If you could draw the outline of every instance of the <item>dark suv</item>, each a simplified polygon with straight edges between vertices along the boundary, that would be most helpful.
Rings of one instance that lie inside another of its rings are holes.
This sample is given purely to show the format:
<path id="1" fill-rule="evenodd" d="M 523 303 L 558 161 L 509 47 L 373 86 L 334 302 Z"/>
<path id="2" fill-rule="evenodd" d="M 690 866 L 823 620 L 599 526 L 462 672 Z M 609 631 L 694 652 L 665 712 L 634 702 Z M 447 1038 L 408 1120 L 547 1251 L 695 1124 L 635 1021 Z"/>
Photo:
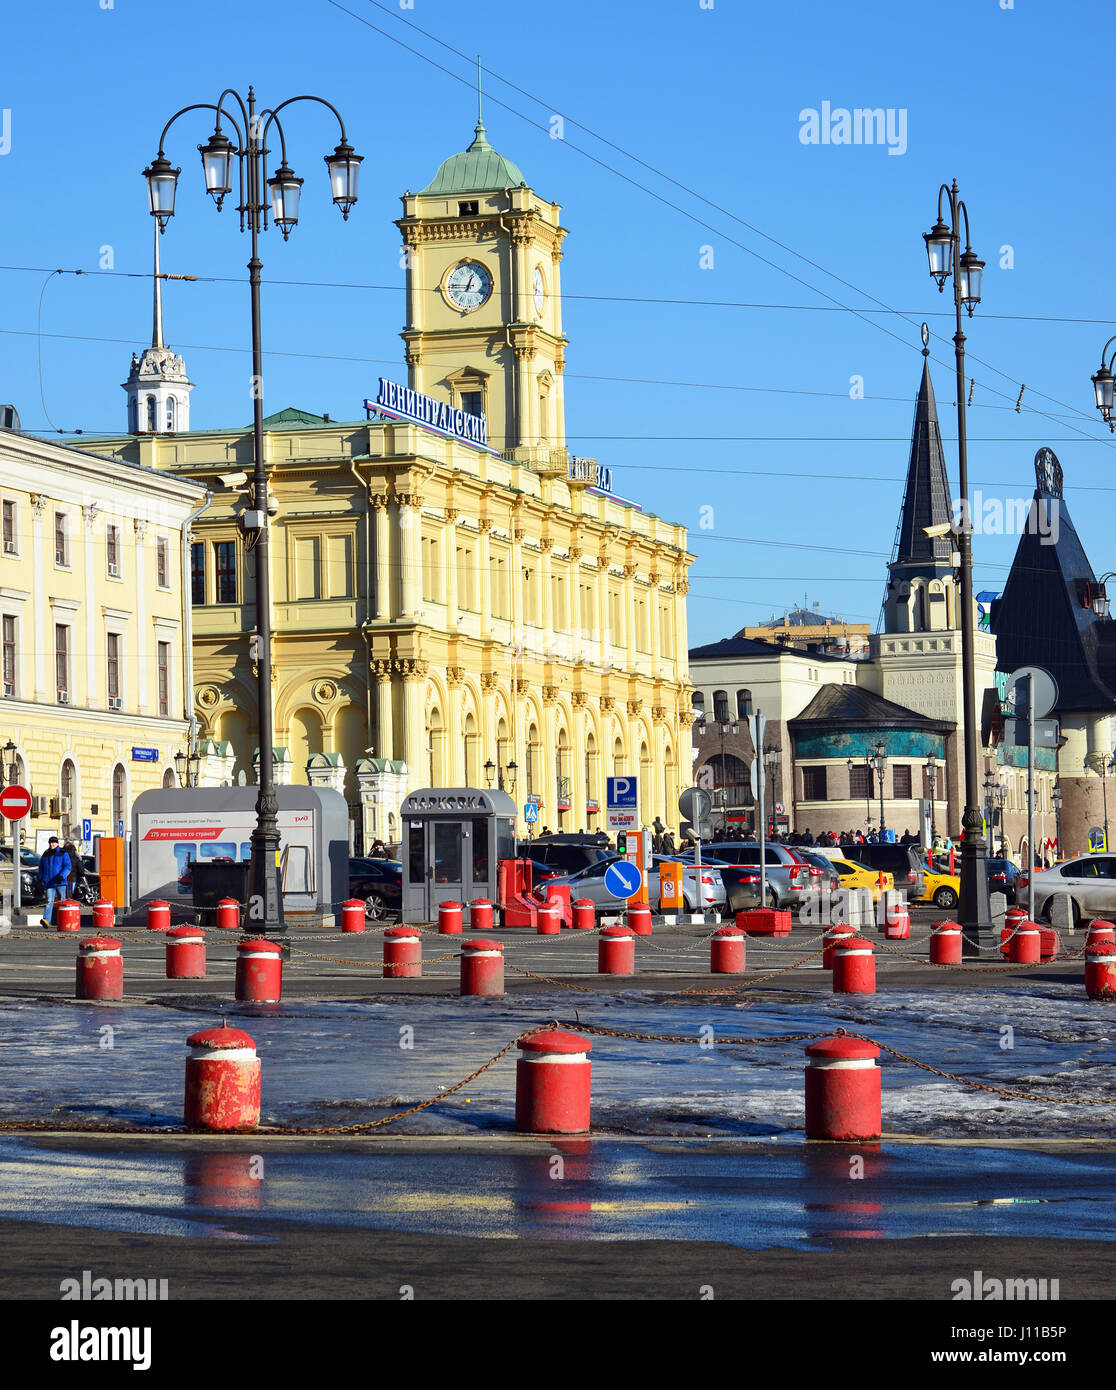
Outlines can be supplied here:
<path id="1" fill-rule="evenodd" d="M 517 852 L 521 858 L 529 858 L 537 864 L 543 864 L 562 876 L 574 874 L 603 860 L 615 858 L 616 854 L 608 845 L 606 837 L 589 835 L 569 835 L 541 837 L 519 842 Z"/>
<path id="2" fill-rule="evenodd" d="M 909 900 L 914 901 L 922 898 L 924 885 L 923 864 L 916 845 L 885 844 L 843 844 L 839 847 L 847 859 L 863 864 L 870 869 L 893 874 L 895 889 L 906 893 Z"/>

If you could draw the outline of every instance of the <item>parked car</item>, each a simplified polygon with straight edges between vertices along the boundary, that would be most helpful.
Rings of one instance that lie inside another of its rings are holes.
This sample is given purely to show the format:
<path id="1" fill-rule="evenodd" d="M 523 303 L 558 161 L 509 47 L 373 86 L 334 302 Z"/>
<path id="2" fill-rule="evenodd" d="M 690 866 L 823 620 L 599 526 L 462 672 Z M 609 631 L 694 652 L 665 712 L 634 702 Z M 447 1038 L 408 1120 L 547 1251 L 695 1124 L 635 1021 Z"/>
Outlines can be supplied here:
<path id="1" fill-rule="evenodd" d="M 821 878 L 821 887 L 829 891 L 834 891 L 841 886 L 840 877 L 831 861 L 818 851 L 796 846 L 794 852 L 817 872 L 815 876 Z"/>
<path id="2" fill-rule="evenodd" d="M 349 897 L 363 899 L 366 921 L 378 922 L 388 920 L 401 914 L 402 900 L 402 863 L 398 861 L 364 858 L 349 859 Z"/>
<path id="3" fill-rule="evenodd" d="M 45 901 L 46 894 L 38 873 L 39 856 L 32 851 L 21 847 L 21 877 L 20 882 L 21 902 L 25 904 L 37 904 Z M 3 886 L 6 891 L 10 886 L 13 852 L 11 846 L 0 846 L 0 866 Z"/>
<path id="4" fill-rule="evenodd" d="M 807 893 L 820 891 L 821 870 L 811 873 L 812 866 L 805 861 L 797 847 L 765 842 L 764 853 L 765 874 L 767 881 L 767 906 L 778 909 L 795 909 L 804 902 Z M 759 869 L 759 842 L 738 841 L 712 842 L 702 848 L 703 862 L 706 855 L 744 866 L 753 866 Z"/>
<path id="5" fill-rule="evenodd" d="M 841 850 L 836 848 L 821 848 L 818 852 L 830 861 L 840 880 L 839 886 L 843 889 L 869 889 L 873 903 L 878 903 L 883 892 L 891 890 L 895 887 L 894 877 L 891 873 L 872 868 L 858 861 L 844 857 Z M 882 886 L 880 882 L 881 872 L 883 877 Z"/>
<path id="6" fill-rule="evenodd" d="M 930 903 L 943 910 L 952 910 L 958 906 L 960 898 L 960 875 L 925 868 L 923 872 L 923 892 L 919 898 L 910 898 L 911 902 Z"/>
<path id="7" fill-rule="evenodd" d="M 523 858 L 528 858 L 560 875 L 570 875 L 594 864 L 617 857 L 603 835 L 555 835 L 520 841 L 516 852 Z"/>
<path id="8" fill-rule="evenodd" d="M 1020 871 L 1012 861 L 1005 858 L 989 858 L 986 862 L 989 892 L 999 892 L 1004 894 L 1009 905 L 1015 905 L 1019 900 L 1017 886 L 1020 875 Z"/>
<path id="9" fill-rule="evenodd" d="M 1116 911 L 1116 857 L 1103 854 L 1087 854 L 1056 864 L 1052 868 L 1034 872 L 1035 913 L 1037 917 L 1049 923 L 1054 894 L 1065 893 L 1070 897 L 1073 926 L 1077 927 L 1082 920 L 1098 916 L 1108 917 Z M 1016 878 L 1017 901 L 1026 902 L 1028 895 L 1028 873 L 1024 869 Z"/>
<path id="10" fill-rule="evenodd" d="M 703 855 L 702 864 L 717 870 L 725 889 L 726 905 L 721 916 L 734 917 L 736 913 L 753 909 L 762 905 L 760 899 L 760 876 L 758 866 L 752 867 L 733 863 Z M 680 862 L 687 866 L 694 863 L 692 855 L 661 856 L 666 862 Z"/>
<path id="11" fill-rule="evenodd" d="M 840 853 L 847 859 L 864 864 L 877 872 L 881 870 L 893 874 L 895 887 L 905 892 L 909 901 L 916 901 L 924 897 L 924 865 L 916 845 L 885 844 L 843 844 L 837 847 Z"/>
<path id="12" fill-rule="evenodd" d="M 609 865 L 620 860 L 620 856 L 613 855 L 573 874 L 560 876 L 532 890 L 539 901 L 545 900 L 549 885 L 570 887 L 572 902 L 582 897 L 591 900 L 597 914 L 622 910 L 624 900 L 614 896 L 606 886 L 605 879 Z M 717 870 L 704 864 L 699 872 L 693 864 L 683 866 L 683 900 L 688 911 L 699 912 L 724 909 L 726 902 L 724 885 Z M 652 904 L 659 903 L 659 876 L 656 866 L 647 875 L 648 897 Z M 662 856 L 653 856 L 653 866 L 655 861 L 681 862 Z"/>

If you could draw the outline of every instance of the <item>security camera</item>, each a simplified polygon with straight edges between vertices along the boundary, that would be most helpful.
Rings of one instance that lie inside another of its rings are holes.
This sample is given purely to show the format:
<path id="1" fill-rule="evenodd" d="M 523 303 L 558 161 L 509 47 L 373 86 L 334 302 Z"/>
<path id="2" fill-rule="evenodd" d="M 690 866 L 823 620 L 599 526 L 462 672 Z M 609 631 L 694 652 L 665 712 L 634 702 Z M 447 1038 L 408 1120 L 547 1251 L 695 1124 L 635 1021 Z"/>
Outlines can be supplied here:
<path id="1" fill-rule="evenodd" d="M 926 536 L 932 538 L 936 538 L 944 536 L 955 530 L 955 523 L 951 521 L 936 524 L 922 528 Z"/>
<path id="2" fill-rule="evenodd" d="M 218 480 L 224 487 L 231 488 L 238 488 L 244 485 L 247 481 L 248 476 L 246 472 L 241 471 L 222 474 L 218 475 Z"/>

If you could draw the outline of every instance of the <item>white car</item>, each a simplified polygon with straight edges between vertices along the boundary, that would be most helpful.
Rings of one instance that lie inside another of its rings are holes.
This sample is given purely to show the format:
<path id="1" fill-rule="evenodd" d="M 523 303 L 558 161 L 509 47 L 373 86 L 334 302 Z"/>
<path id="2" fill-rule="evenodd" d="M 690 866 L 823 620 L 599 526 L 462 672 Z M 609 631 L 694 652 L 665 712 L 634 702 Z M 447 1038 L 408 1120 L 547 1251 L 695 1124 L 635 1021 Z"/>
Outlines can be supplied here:
<path id="1" fill-rule="evenodd" d="M 1037 871 L 1034 876 L 1035 913 L 1040 918 L 1049 922 L 1054 894 L 1063 893 L 1070 895 L 1073 927 L 1096 916 L 1109 917 L 1116 912 L 1116 856 L 1104 854 L 1086 854 L 1057 864 L 1046 870 Z M 1016 883 L 1016 902 L 1026 903 L 1028 899 L 1027 872 L 1024 868 Z"/>

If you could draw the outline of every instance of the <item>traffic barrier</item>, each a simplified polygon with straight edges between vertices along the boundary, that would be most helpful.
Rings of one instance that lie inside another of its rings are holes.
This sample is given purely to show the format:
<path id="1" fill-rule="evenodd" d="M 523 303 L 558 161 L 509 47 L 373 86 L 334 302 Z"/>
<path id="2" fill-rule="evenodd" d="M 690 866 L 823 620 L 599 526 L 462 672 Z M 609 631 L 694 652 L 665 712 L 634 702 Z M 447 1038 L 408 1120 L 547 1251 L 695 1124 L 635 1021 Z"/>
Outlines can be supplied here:
<path id="1" fill-rule="evenodd" d="M 649 905 L 629 902 L 626 911 L 626 923 L 635 935 L 648 936 L 652 935 L 652 915 Z"/>
<path id="2" fill-rule="evenodd" d="M 857 936 L 856 930 L 852 926 L 838 925 L 829 928 L 824 934 L 823 943 L 822 966 L 826 969 L 833 969 L 835 947 L 839 942 Z"/>
<path id="3" fill-rule="evenodd" d="M 897 940 L 910 939 L 910 915 L 905 905 L 889 904 L 885 910 L 884 919 L 884 934 L 886 939 Z"/>
<path id="4" fill-rule="evenodd" d="M 1088 998 L 1104 1000 L 1109 1002 L 1116 1001 L 1116 950 L 1110 942 L 1085 947 L 1085 985 Z"/>
<path id="5" fill-rule="evenodd" d="M 470 929 L 480 931 L 492 931 L 494 923 L 494 916 L 493 903 L 484 897 L 473 900 L 470 904 Z"/>
<path id="6" fill-rule="evenodd" d="M 382 978 L 416 978 L 422 976 L 422 939 L 413 928 L 401 925 L 388 928 L 384 935 Z"/>
<path id="7" fill-rule="evenodd" d="M 1094 919 L 1087 926 L 1085 946 L 1107 944 L 1116 947 L 1116 925 L 1103 919 Z"/>
<path id="8" fill-rule="evenodd" d="M 591 899 L 582 898 L 574 901 L 572 905 L 572 925 L 575 930 L 592 930 L 595 925 L 595 906 Z"/>
<path id="9" fill-rule="evenodd" d="M 464 942 L 460 960 L 460 995 L 499 997 L 504 995 L 504 972 L 503 947 L 501 943 L 492 939 L 476 938 Z"/>
<path id="10" fill-rule="evenodd" d="M 1041 935 L 1038 927 L 1028 921 L 1024 926 L 1017 928 L 1009 943 L 1009 960 L 1013 963 L 1028 964 L 1040 961 L 1041 945 Z"/>
<path id="11" fill-rule="evenodd" d="M 438 913 L 438 934 L 461 934 L 463 929 L 463 922 L 462 905 L 455 901 L 446 901 L 439 904 Z"/>
<path id="12" fill-rule="evenodd" d="M 961 928 L 954 921 L 942 921 L 932 925 L 930 939 L 930 963 L 941 965 L 953 965 L 962 963 L 963 946 Z"/>
<path id="13" fill-rule="evenodd" d="M 163 933 L 169 932 L 171 925 L 171 904 L 164 900 L 154 900 L 148 903 L 146 913 L 146 926 L 148 930 Z"/>
<path id="14" fill-rule="evenodd" d="M 1001 955 L 1011 960 L 1011 941 L 1019 927 L 1027 921 L 1026 910 L 1018 905 L 1007 909 L 1004 919 L 1004 924 L 1001 930 Z"/>
<path id="15" fill-rule="evenodd" d="M 603 928 L 600 933 L 598 948 L 598 973 L 610 975 L 631 975 L 635 973 L 635 938 L 629 927 L 617 924 Z"/>
<path id="16" fill-rule="evenodd" d="M 805 1128 L 807 1138 L 848 1141 L 880 1139 L 882 1128 L 882 1097 L 881 1072 L 877 1061 L 881 1050 L 871 1042 L 841 1036 L 811 1042 L 805 1049 L 807 1060 L 805 1072 Z"/>
<path id="17" fill-rule="evenodd" d="M 873 944 L 866 938 L 853 935 L 837 943 L 834 950 L 832 988 L 835 993 L 873 994 L 876 990 L 876 976 Z"/>
<path id="18" fill-rule="evenodd" d="M 206 975 L 206 950 L 204 933 L 196 926 L 182 925 L 167 932 L 165 948 L 165 973 L 167 979 L 204 979 Z"/>
<path id="19" fill-rule="evenodd" d="M 537 923 L 536 930 L 537 934 L 555 935 L 560 934 L 561 926 L 560 906 L 555 902 L 547 901 L 539 904 L 537 911 Z"/>
<path id="20" fill-rule="evenodd" d="M 758 935 L 784 936 L 790 933 L 792 925 L 792 914 L 788 911 L 777 910 L 768 908 L 756 908 L 736 913 L 735 924 L 749 935 Z"/>
<path id="21" fill-rule="evenodd" d="M 55 904 L 55 922 L 56 930 L 60 932 L 77 932 L 81 930 L 81 912 L 79 903 L 69 899 L 62 899 Z"/>
<path id="22" fill-rule="evenodd" d="M 108 900 L 100 898 L 93 904 L 92 913 L 92 926 L 95 931 L 102 932 L 111 930 L 115 925 L 115 911 L 114 904 Z"/>
<path id="23" fill-rule="evenodd" d="M 746 935 L 743 930 L 733 925 L 725 925 L 716 931 L 710 939 L 710 973 L 743 973 L 746 968 Z"/>
<path id="24" fill-rule="evenodd" d="M 342 933 L 363 933 L 366 928 L 366 917 L 365 904 L 361 899 L 351 898 L 341 903 L 340 924 Z"/>
<path id="25" fill-rule="evenodd" d="M 215 925 L 218 929 L 227 930 L 239 930 L 240 924 L 240 904 L 234 899 L 228 897 L 219 900 L 216 909 Z"/>
<path id="26" fill-rule="evenodd" d="M 275 1003 L 281 1001 L 282 983 L 282 946 L 264 937 L 238 941 L 235 976 L 235 997 L 238 1001 L 247 1002 Z"/>
<path id="27" fill-rule="evenodd" d="M 254 1040 L 246 1033 L 222 1023 L 221 1027 L 200 1031 L 187 1039 L 188 1052 L 185 1071 L 184 1106 L 184 1122 L 187 1128 L 226 1132 L 256 1129 L 259 1122 L 261 1090 L 261 1063 L 256 1054 Z"/>
<path id="28" fill-rule="evenodd" d="M 80 1000 L 119 1000 L 123 998 L 123 966 L 120 941 L 111 937 L 99 935 L 79 941 L 76 963 L 76 984 L 75 997 Z"/>
<path id="29" fill-rule="evenodd" d="M 1056 959 L 1061 952 L 1060 934 L 1053 928 L 1039 924 L 1040 940 L 1040 959 L 1046 961 Z"/>
<path id="30" fill-rule="evenodd" d="M 562 1030 L 545 1030 L 521 1039 L 518 1044 L 522 1054 L 517 1063 L 516 1084 L 515 1129 L 525 1133 L 570 1134 L 583 1133 L 589 1130 L 591 1113 L 591 1064 L 588 1057 L 592 1044 L 580 1035 Z"/>

